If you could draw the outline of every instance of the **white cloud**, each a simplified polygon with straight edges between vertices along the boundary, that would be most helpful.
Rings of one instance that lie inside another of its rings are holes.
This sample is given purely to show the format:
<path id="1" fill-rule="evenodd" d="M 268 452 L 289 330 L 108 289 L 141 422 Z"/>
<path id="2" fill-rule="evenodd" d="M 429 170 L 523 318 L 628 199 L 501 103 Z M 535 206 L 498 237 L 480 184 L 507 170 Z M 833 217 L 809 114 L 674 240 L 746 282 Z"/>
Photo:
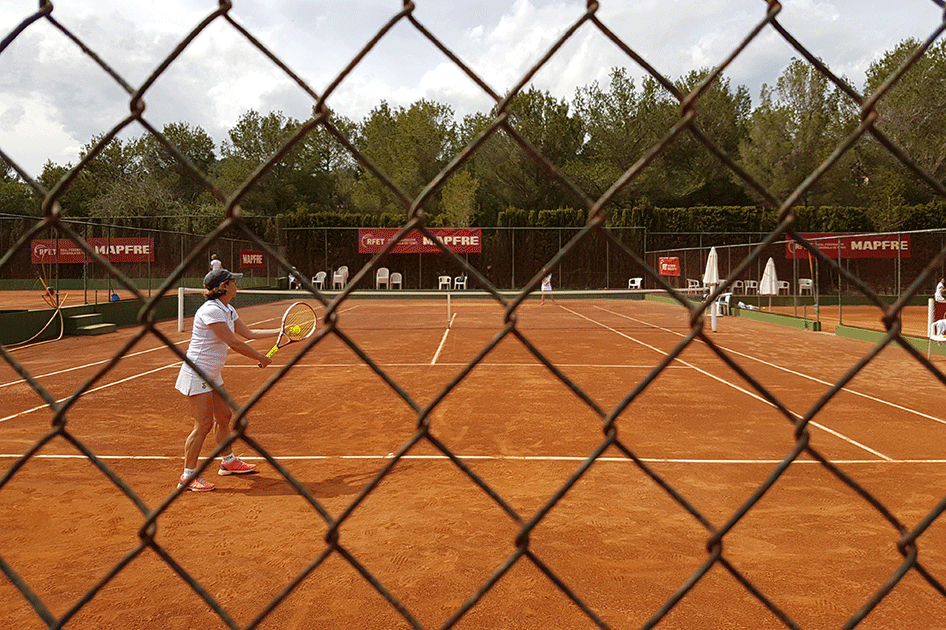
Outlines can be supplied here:
<path id="1" fill-rule="evenodd" d="M 18 97 L 4 101 L 5 108 L 0 114 L 0 147 L 23 165 L 43 165 L 48 159 L 59 165 L 75 164 L 79 150 L 83 142 L 71 135 L 56 118 L 56 111 L 41 94 L 36 94 L 31 97 Z M 23 140 L 30 137 L 29 143 Z M 32 175 L 39 174 L 37 169 Z"/>
<path id="2" fill-rule="evenodd" d="M 47 158 L 59 163 L 76 162 L 78 149 L 129 115 L 129 95 L 50 24 L 40 19 L 0 54 L 0 147 L 36 174 Z M 180 120 L 205 129 L 219 142 L 247 108 L 280 112 L 300 120 L 311 113 L 312 99 L 226 22 L 218 20 L 206 28 L 145 95 L 147 120 L 158 127 Z M 418 2 L 413 16 L 502 97 L 586 10 L 586 0 L 426 0 Z M 266 0 L 234 0 L 231 17 L 255 36 L 318 93 L 322 93 L 379 30 L 403 8 L 398 0 Z M 632 2 L 603 1 L 595 17 L 671 81 L 692 70 L 719 65 L 765 15 L 766 4 L 760 0 L 646 0 Z M 779 22 L 838 74 L 846 76 L 860 89 L 869 63 L 907 37 L 925 39 L 941 22 L 940 9 L 927 0 L 783 0 Z M 362 61 L 329 98 L 329 106 L 337 113 L 359 121 L 383 100 L 395 107 L 406 107 L 422 97 L 447 104 L 460 116 L 489 109 L 492 103 L 485 93 L 408 23 L 401 21 Z M 136 89 L 194 27 L 219 7 L 215 0 L 56 0 L 54 15 Z M 611 68 L 620 65 L 639 78 L 644 73 L 623 51 L 587 22 L 533 78 L 531 85 L 568 100 L 577 88 L 597 81 L 606 85 Z M 798 56 L 773 29 L 767 28 L 725 72 L 735 86 L 746 85 L 755 99 L 761 82 L 774 83 L 792 56 Z M 5 35 L 36 10 L 36 0 L 0 1 L 0 33 Z M 126 134 L 141 135 L 137 126 Z"/>

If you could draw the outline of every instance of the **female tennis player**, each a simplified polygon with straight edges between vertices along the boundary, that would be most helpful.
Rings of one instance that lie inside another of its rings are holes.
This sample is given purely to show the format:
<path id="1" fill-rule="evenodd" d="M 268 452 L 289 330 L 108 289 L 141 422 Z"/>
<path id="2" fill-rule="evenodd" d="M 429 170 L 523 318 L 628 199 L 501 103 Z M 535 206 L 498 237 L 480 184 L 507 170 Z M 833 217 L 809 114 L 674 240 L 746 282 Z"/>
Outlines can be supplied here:
<path id="1" fill-rule="evenodd" d="M 540 305 L 544 305 L 546 293 L 549 295 L 553 304 L 556 304 L 552 290 L 551 279 L 552 281 L 552 275 L 551 273 L 542 279 L 541 286 L 541 300 Z"/>
<path id="2" fill-rule="evenodd" d="M 281 330 L 251 330 L 239 317 L 234 307 L 229 304 L 237 293 L 236 280 L 243 276 L 224 269 L 210 271 L 204 278 L 205 302 L 196 312 L 187 357 L 197 365 L 218 385 L 223 385 L 222 371 L 229 348 L 265 366 L 271 364 L 271 359 L 237 337 L 248 339 L 259 339 L 278 335 Z M 194 419 L 194 427 L 185 442 L 184 472 L 177 485 L 192 491 L 212 491 L 216 486 L 201 477 L 195 477 L 200 452 L 206 438 L 212 430 L 218 443 L 224 440 L 229 433 L 232 414 L 229 405 L 186 363 L 182 363 L 175 388 L 188 397 L 190 412 Z M 218 475 L 245 474 L 254 472 L 256 465 L 243 462 L 231 452 L 223 458 Z"/>

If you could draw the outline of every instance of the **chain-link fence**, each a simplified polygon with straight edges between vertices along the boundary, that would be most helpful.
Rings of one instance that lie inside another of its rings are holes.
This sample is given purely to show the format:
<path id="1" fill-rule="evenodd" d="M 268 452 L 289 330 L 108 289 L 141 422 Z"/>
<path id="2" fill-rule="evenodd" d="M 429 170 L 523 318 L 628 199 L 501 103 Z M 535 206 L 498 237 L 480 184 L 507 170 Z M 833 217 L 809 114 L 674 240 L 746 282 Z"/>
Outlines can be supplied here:
<path id="1" fill-rule="evenodd" d="M 946 252 L 941 245 L 931 244 L 922 262 L 913 268 L 912 274 L 896 275 L 898 283 L 905 277 L 910 281 L 892 293 L 898 297 L 889 304 L 880 295 L 893 280 L 878 284 L 865 282 L 859 275 L 861 269 L 837 261 L 796 231 L 793 207 L 810 187 L 862 138 L 870 135 L 919 180 L 929 185 L 942 197 L 946 198 L 946 190 L 941 183 L 919 166 L 877 127 L 878 117 L 876 106 L 946 28 L 946 23 L 932 25 L 929 37 L 883 85 L 875 94 L 860 95 L 822 63 L 814 52 L 809 50 L 779 23 L 778 18 L 784 7 L 775 0 L 755 3 L 760 11 L 759 21 L 724 61 L 690 93 L 681 93 L 674 83 L 645 62 L 633 47 L 633 42 L 623 42 L 597 16 L 598 2 L 588 1 L 586 12 L 565 28 L 559 40 L 542 53 L 539 60 L 504 97 L 493 92 L 481 78 L 413 16 L 414 3 L 406 1 L 401 11 L 392 17 L 321 95 L 303 82 L 278 59 L 278 51 L 268 49 L 230 17 L 231 1 L 221 0 L 218 8 L 207 15 L 141 85 L 134 87 L 89 48 L 82 48 L 88 57 L 114 78 L 117 86 L 128 95 L 129 116 L 104 135 L 84 158 L 50 190 L 46 190 L 21 169 L 7 147 L 0 147 L 0 155 L 10 163 L 44 200 L 42 218 L 22 221 L 19 240 L 6 244 L 0 264 L 0 274 L 7 273 L 17 265 L 23 265 L 32 238 L 66 238 L 76 242 L 95 267 L 96 275 L 134 294 L 146 305 L 140 316 L 141 331 L 135 337 L 150 335 L 162 340 L 182 361 L 187 361 L 182 352 L 148 317 L 156 302 L 131 276 L 141 276 L 141 270 L 128 269 L 110 262 L 84 239 L 98 230 L 67 221 L 64 216 L 68 209 L 60 207 L 60 199 L 77 173 L 88 166 L 116 134 L 132 123 L 140 124 L 172 154 L 177 161 L 203 182 L 225 206 L 225 216 L 197 242 L 182 243 L 173 258 L 173 268 L 163 267 L 153 269 L 147 276 L 157 283 L 155 295 L 159 295 L 204 266 L 211 252 L 226 249 L 226 238 L 246 243 L 254 250 L 265 251 L 268 257 L 278 261 L 282 276 L 290 269 L 292 262 L 266 239 L 263 232 L 243 217 L 240 208 L 241 198 L 286 154 L 314 129 L 320 127 L 337 139 L 366 170 L 372 172 L 402 204 L 408 218 L 404 223 L 402 235 L 416 229 L 426 234 L 434 242 L 438 242 L 425 225 L 425 200 L 494 134 L 504 134 L 561 185 L 582 201 L 589 218 L 585 227 L 571 233 L 559 232 L 540 248 L 539 259 L 545 268 L 556 268 L 563 260 L 577 257 L 597 266 L 600 278 L 607 278 L 606 263 L 600 260 L 601 247 L 620 258 L 624 267 L 614 274 L 631 275 L 632 268 L 645 276 L 648 286 L 674 289 L 654 270 L 653 261 L 645 262 L 633 247 L 605 227 L 605 210 L 613 197 L 646 170 L 653 159 L 684 135 L 691 136 L 710 152 L 738 178 L 756 191 L 769 207 L 780 212 L 777 228 L 739 253 L 728 269 L 729 279 L 716 289 L 710 299 L 727 290 L 732 281 L 755 275 L 773 247 L 783 248 L 786 237 L 793 238 L 810 256 L 824 282 L 840 282 L 845 292 L 856 292 L 885 313 L 884 319 L 888 329 L 882 341 L 865 352 L 859 361 L 837 380 L 802 417 L 796 417 L 783 409 L 777 396 L 753 379 L 703 329 L 703 312 L 709 301 L 693 306 L 678 294 L 680 305 L 692 311 L 692 330 L 684 342 L 675 348 L 660 365 L 666 366 L 690 344 L 701 341 L 766 399 L 776 404 L 795 425 L 795 443 L 785 458 L 722 527 L 713 526 L 706 519 L 699 519 L 706 532 L 705 561 L 696 573 L 656 611 L 646 627 L 657 626 L 712 567 L 717 566 L 737 577 L 749 593 L 774 614 L 787 627 L 800 627 L 746 578 L 734 569 L 723 552 L 723 541 L 737 522 L 756 507 L 767 489 L 779 479 L 793 462 L 806 455 L 818 461 L 825 471 L 856 491 L 888 522 L 894 523 L 900 537 L 896 546 L 904 561 L 884 584 L 880 585 L 866 603 L 852 615 L 845 628 L 857 625 L 888 596 L 908 572 L 946 598 L 946 588 L 918 558 L 924 534 L 946 507 L 946 498 L 940 499 L 932 509 L 910 526 L 900 523 L 879 498 L 873 495 L 850 474 L 834 464 L 808 443 L 808 428 L 839 391 L 885 347 L 898 342 L 913 359 L 921 364 L 941 383 L 946 383 L 946 375 L 901 337 L 898 314 L 903 306 L 927 290 L 946 257 Z M 180 151 L 149 122 L 143 104 L 152 86 L 178 58 L 198 34 L 213 22 L 233 28 L 269 58 L 278 70 L 285 73 L 313 98 L 313 115 L 285 145 L 255 172 L 233 196 L 227 196 L 215 187 L 206 174 L 193 167 Z M 679 119 L 660 141 L 653 145 L 640 160 L 627 170 L 602 197 L 594 199 L 578 188 L 520 134 L 509 111 L 511 101 L 530 81 L 533 75 L 553 57 L 565 42 L 580 28 L 594 29 L 627 54 L 627 63 L 639 65 L 680 102 L 681 108 Z M 477 85 L 496 104 L 491 121 L 485 131 L 458 154 L 446 169 L 430 182 L 430 186 L 417 198 L 409 198 L 355 146 L 335 125 L 329 107 L 333 93 L 343 84 L 373 46 L 388 34 L 395 25 L 412 29 L 428 40 Z M 751 42 L 764 33 L 775 31 L 803 58 L 840 90 L 844 96 L 861 111 L 861 122 L 824 162 L 811 165 L 811 176 L 785 199 L 778 198 L 737 164 L 705 134 L 699 117 L 701 97 Z M 439 244 L 443 264 L 466 273 L 474 284 L 483 289 L 507 310 L 506 333 L 517 334 L 515 313 L 525 295 L 538 288 L 544 269 L 485 269 Z M 337 313 L 358 286 L 373 277 L 373 271 L 396 243 L 396 238 L 381 253 L 361 262 L 363 266 L 355 272 L 348 287 L 332 300 L 323 300 L 327 309 L 324 327 L 306 343 L 310 349 L 329 337 L 335 337 L 366 360 L 378 374 L 385 373 L 364 350 L 355 344 L 340 327 Z M 325 551 L 318 560 L 335 553 L 344 561 L 352 563 L 360 575 L 414 628 L 420 625 L 380 582 L 364 571 L 341 547 L 337 519 L 297 482 L 287 476 L 288 481 L 312 504 L 328 527 Z M 620 437 L 618 416 L 636 398 L 630 395 L 623 403 L 611 411 L 596 410 L 605 432 L 600 445 L 576 470 L 571 479 L 551 497 L 547 510 L 562 499 L 569 485 L 595 463 L 606 449 L 614 447 L 637 465 L 644 465 L 635 457 L 633 445 Z M 99 469 L 106 471 L 117 487 L 139 505 L 146 516 L 142 526 L 142 546 L 152 548 L 156 555 L 171 565 L 173 561 L 150 534 L 171 505 L 180 498 L 180 490 L 156 507 L 148 507 L 105 461 L 89 450 L 87 456 Z M 53 433 L 69 434 L 68 402 L 57 402 L 7 348 L 0 348 L 3 359 L 28 381 L 54 412 Z M 49 627 L 65 627 L 76 608 L 57 620 L 34 592 L 0 556 L 0 569 Z M 53 2 L 43 0 L 38 11 L 5 37 L 0 47 L 0 56 L 13 39 L 28 33 L 35 22 L 45 20 L 79 46 L 85 45 L 70 29 L 70 25 L 60 23 L 53 17 Z M 249 434 L 246 418 L 258 396 L 245 407 L 238 406 L 221 387 L 213 387 L 235 410 L 237 419 L 231 441 L 245 440 L 256 449 L 263 449 Z M 564 595 L 576 603 L 592 624 L 604 627 L 604 622 L 548 566 L 540 566 L 541 571 L 549 576 Z M 232 627 L 237 626 L 206 589 L 179 565 L 174 564 L 170 567 L 208 602 L 224 623 Z M 497 578 L 491 578 L 480 586 L 479 592 L 454 610 L 445 625 L 451 626 L 459 622 L 484 594 L 495 587 Z M 529 533 L 541 519 L 537 517 L 523 523 L 513 543 L 520 551 L 515 558 L 536 560 L 529 553 Z M 37 443 L 5 471 L 0 481 L 0 492 L 36 453 L 42 444 Z M 530 343 L 528 348 L 556 379 L 562 380 L 572 391 L 581 392 L 579 385 L 571 381 Z M 686 503 L 679 492 L 652 470 L 647 470 L 647 474 L 656 477 L 671 498 L 692 515 L 695 509 Z M 522 285 L 520 298 L 510 300 L 499 294 L 495 286 L 507 283 L 507 277 L 513 285 Z M 419 439 L 431 439 L 427 431 L 430 420 L 423 411 L 423 406 L 411 406 L 422 410 L 417 417 Z M 367 493 L 373 491 L 401 456 L 400 451 L 385 466 L 380 476 L 367 486 Z M 106 582 L 122 572 L 135 570 L 129 555 L 105 578 Z M 504 335 L 498 335 L 478 353 L 467 368 L 471 370 Z M 264 611 L 271 611 L 305 575 L 300 575 Z M 642 392 L 659 374 L 657 370 L 635 386 L 634 392 Z M 432 264 L 430 271 L 421 271 L 424 283 L 441 271 Z M 406 402 L 410 398 L 396 383 L 385 381 Z M 291 368 L 288 364 L 268 386 L 274 386 Z M 115 367 L 118 361 L 116 357 L 102 368 L 104 374 Z M 458 384 L 462 376 L 451 381 L 446 387 L 448 391 Z M 459 468 L 463 465 L 454 452 L 451 462 Z M 480 487 L 471 491 L 496 492 L 490 487 Z M 496 240 L 513 239 L 511 235 L 498 235 Z M 95 594 L 91 592 L 80 602 L 79 607 Z M 268 452 L 260 451 L 269 460 L 276 461 Z M 696 261 L 687 263 L 687 274 Z M 934 4 L 943 8 L 943 2 L 936 0 Z M 306 289 L 316 290 L 306 281 Z M 860 37 L 860 33 L 851 33 L 851 37 Z"/>
<path id="2" fill-rule="evenodd" d="M 526 285 L 538 269 L 542 269 L 555 253 L 580 232 L 581 228 L 482 228 L 480 252 L 461 254 L 462 266 L 455 258 L 441 253 L 389 254 L 380 264 L 402 273 L 406 289 L 429 289 L 438 287 L 438 277 L 444 275 L 453 277 L 465 273 L 465 265 L 474 268 L 494 287 L 512 289 Z M 567 260 L 553 269 L 559 289 L 605 289 L 626 287 L 628 277 L 643 276 L 643 268 L 621 253 L 626 249 L 641 253 L 646 239 L 643 228 L 607 228 L 610 238 L 586 238 L 577 243 Z M 320 271 L 326 271 L 330 278 L 334 269 L 344 266 L 357 269 L 371 264 L 373 255 L 359 252 L 359 228 L 328 227 L 324 228 L 290 228 L 285 230 L 287 258 L 308 278 Z M 621 243 L 624 249 L 614 247 L 613 240 Z M 468 288 L 479 288 L 469 283 Z"/>
<path id="3" fill-rule="evenodd" d="M 100 221 L 63 219 L 86 243 L 90 243 L 100 255 L 114 265 L 147 297 L 181 264 L 186 264 L 182 278 L 185 285 L 197 287 L 209 266 L 209 257 L 185 262 L 189 253 L 199 246 L 205 235 L 193 231 L 209 219 L 194 217 L 144 217 L 135 219 Z M 12 255 L 0 272 L 0 278 L 6 288 L 40 290 L 43 284 L 57 291 L 82 291 L 108 290 L 118 287 L 111 274 L 94 259 L 78 251 L 78 246 L 63 236 L 53 225 L 38 232 L 33 229 L 37 219 L 12 215 L 0 215 L 0 234 Z M 223 234 L 210 250 L 229 268 L 244 272 L 247 286 L 270 286 L 279 272 L 276 264 L 263 257 L 260 266 L 250 267 L 241 264 L 241 252 L 254 251 L 256 246 L 246 239 Z M 266 220 L 246 220 L 253 232 L 266 236 Z M 31 234 L 26 247 L 12 248 L 14 244 L 27 233 Z"/>
<path id="4" fill-rule="evenodd" d="M 789 283 L 783 293 L 797 296 L 799 279 L 811 280 L 813 290 L 806 293 L 841 298 L 863 295 L 861 291 L 847 280 L 846 275 L 821 270 L 819 259 L 809 255 L 806 249 L 787 239 L 780 240 L 763 247 L 764 233 L 703 233 L 685 234 L 647 233 L 649 245 L 645 260 L 656 269 L 662 256 L 675 258 L 679 261 L 680 278 L 702 279 L 710 249 L 717 249 L 720 277 L 732 277 L 737 284 L 736 291 L 748 296 L 745 280 L 759 281 L 769 257 L 773 260 L 779 279 Z M 917 230 L 885 233 L 854 233 L 805 235 L 808 240 L 847 271 L 865 283 L 877 294 L 896 299 L 918 278 L 926 273 L 929 262 L 935 259 L 946 245 L 946 233 L 942 230 Z M 932 295 L 936 282 L 942 274 L 942 267 L 936 267 L 928 286 L 921 287 L 916 298 L 924 300 Z M 740 275 L 733 273 L 743 261 L 754 254 L 761 247 L 761 251 Z M 663 248 L 659 247 L 660 242 L 673 244 Z"/>

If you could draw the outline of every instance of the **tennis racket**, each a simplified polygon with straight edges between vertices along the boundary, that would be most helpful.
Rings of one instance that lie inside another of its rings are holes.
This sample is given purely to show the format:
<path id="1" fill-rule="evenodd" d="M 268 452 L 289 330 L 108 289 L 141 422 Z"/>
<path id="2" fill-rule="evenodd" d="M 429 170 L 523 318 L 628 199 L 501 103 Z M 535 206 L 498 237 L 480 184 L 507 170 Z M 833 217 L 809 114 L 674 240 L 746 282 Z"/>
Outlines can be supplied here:
<path id="1" fill-rule="evenodd" d="M 283 316 L 279 335 L 275 344 L 266 356 L 271 359 L 280 348 L 293 342 L 304 340 L 313 334 L 316 328 L 317 319 L 314 310 L 308 305 L 301 302 L 295 302 L 287 309 Z M 259 368 L 264 366 L 258 363 Z"/>

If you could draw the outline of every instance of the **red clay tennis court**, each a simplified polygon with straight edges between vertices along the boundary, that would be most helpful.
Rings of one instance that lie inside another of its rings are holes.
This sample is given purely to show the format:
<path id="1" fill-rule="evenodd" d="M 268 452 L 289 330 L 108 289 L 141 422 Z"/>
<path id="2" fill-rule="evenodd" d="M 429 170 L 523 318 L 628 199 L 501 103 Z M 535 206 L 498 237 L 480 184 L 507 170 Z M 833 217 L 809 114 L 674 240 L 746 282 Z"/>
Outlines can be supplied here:
<path id="1" fill-rule="evenodd" d="M 141 502 L 132 500 L 63 436 L 52 437 L 19 469 L 19 458 L 50 433 L 53 415 L 38 394 L 4 363 L 0 451 L 7 479 L 0 492 L 5 528 L 0 556 L 36 597 L 35 607 L 7 580 L 0 587 L 0 617 L 9 628 L 48 628 L 37 609 L 56 618 L 72 613 L 66 628 L 161 627 L 360 628 L 454 627 L 463 628 L 635 628 L 655 623 L 659 628 L 837 628 L 865 614 L 860 628 L 930 627 L 930 619 L 946 618 L 946 604 L 936 586 L 946 572 L 946 531 L 937 517 L 946 477 L 946 435 L 939 381 L 902 349 L 886 348 L 825 405 L 808 424 L 810 452 L 801 451 L 760 498 L 753 497 L 791 458 L 799 440 L 788 417 L 698 339 L 658 370 L 689 332 L 688 312 L 679 305 L 650 301 L 558 297 L 556 306 L 528 299 L 515 314 L 520 338 L 503 332 L 504 310 L 491 299 L 415 299 L 350 299 L 339 305 L 337 328 L 375 367 L 333 333 L 323 336 L 249 412 L 247 433 L 313 497 L 315 506 L 248 444 L 238 441 L 235 452 L 261 465 L 255 476 L 208 477 L 219 485 L 214 493 L 182 493 L 166 506 L 180 471 L 184 438 L 192 426 L 183 397 L 172 388 L 180 360 L 148 333 L 99 379 L 94 378 L 139 329 L 94 338 L 74 337 L 18 348 L 12 354 L 55 400 L 65 399 L 87 382 L 86 391 L 67 413 L 64 432 L 102 460 Z M 803 416 L 873 346 L 865 342 L 725 316 L 707 337 L 792 414 Z M 224 373 L 227 389 L 240 405 L 252 397 L 302 345 L 283 349 L 265 371 L 232 352 Z M 251 325 L 274 325 L 287 304 L 241 307 L 240 314 Z M 183 350 L 190 334 L 165 321 L 157 327 Z M 631 396 L 608 436 L 602 420 Z M 899 553 L 900 538 L 916 528 L 915 543 Z M 192 580 L 221 607 L 217 612 L 187 581 Z M 560 372 L 563 381 L 527 348 L 529 344 Z M 150 511 L 157 513 L 153 530 L 143 527 Z"/>

